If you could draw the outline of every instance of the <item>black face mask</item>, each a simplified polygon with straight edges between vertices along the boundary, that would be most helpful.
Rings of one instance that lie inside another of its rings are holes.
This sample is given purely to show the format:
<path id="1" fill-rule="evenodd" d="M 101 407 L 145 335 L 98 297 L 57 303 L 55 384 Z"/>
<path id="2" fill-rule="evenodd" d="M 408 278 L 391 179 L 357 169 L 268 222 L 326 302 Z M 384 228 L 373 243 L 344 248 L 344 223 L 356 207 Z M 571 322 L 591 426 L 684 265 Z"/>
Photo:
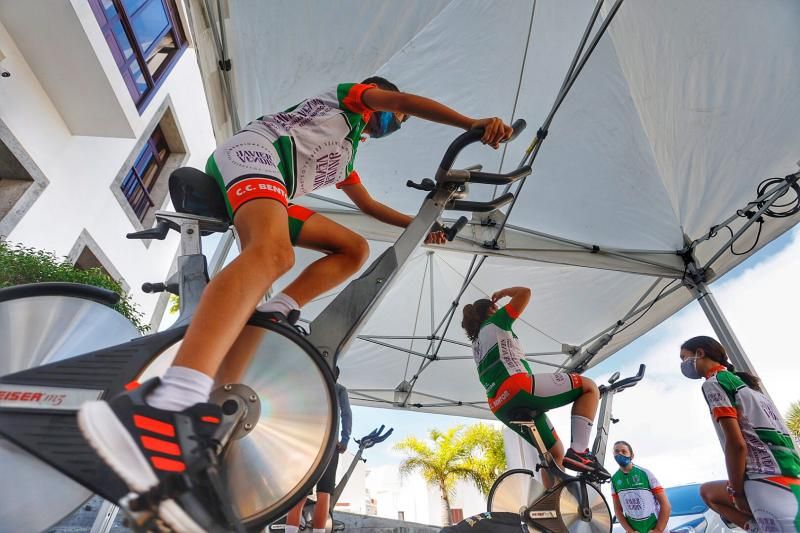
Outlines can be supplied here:
<path id="1" fill-rule="evenodd" d="M 369 127 L 369 135 L 373 138 L 379 138 L 384 137 L 393 133 L 400 129 L 401 123 L 393 112 L 382 111 L 378 111 L 372 113 L 368 123 Z"/>

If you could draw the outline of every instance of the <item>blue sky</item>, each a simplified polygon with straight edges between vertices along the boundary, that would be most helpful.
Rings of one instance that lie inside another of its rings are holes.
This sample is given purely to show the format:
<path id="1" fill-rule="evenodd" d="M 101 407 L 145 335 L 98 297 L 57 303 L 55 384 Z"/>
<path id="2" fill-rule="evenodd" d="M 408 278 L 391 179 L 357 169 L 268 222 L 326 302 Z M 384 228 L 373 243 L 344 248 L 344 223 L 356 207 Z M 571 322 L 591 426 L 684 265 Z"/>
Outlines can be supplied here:
<path id="1" fill-rule="evenodd" d="M 656 400 L 659 404 L 670 405 L 686 401 L 689 409 L 704 409 L 702 398 L 690 388 L 697 384 L 680 377 L 677 366 L 677 346 L 686 338 L 676 337 L 676 333 L 687 320 L 699 328 L 711 329 L 704 318 L 698 318 L 699 306 L 693 303 L 607 360 L 588 371 L 586 375 L 603 380 L 617 369 L 625 376 L 635 373 L 640 362 L 649 357 L 662 346 L 674 346 L 674 354 L 661 357 L 674 357 L 674 362 L 664 361 L 664 368 L 654 367 L 651 374 L 638 387 L 616 397 L 614 412 L 616 417 L 625 412 L 625 420 L 611 429 L 611 439 L 629 439 L 635 441 L 646 426 L 655 420 L 647 407 L 636 413 L 640 388 L 656 389 L 654 381 L 665 370 L 671 371 L 674 365 L 675 382 Z M 393 444 L 409 435 L 424 437 L 430 428 L 447 428 L 457 424 L 477 423 L 474 419 L 414 412 L 362 407 L 353 407 L 353 437 L 357 438 L 384 424 L 395 429 L 393 435 L 385 442 L 365 452 L 368 468 L 399 463 L 402 457 L 391 449 Z M 773 283 L 789 282 L 787 270 L 789 247 L 800 248 L 800 231 L 794 229 L 770 243 L 711 286 L 727 314 L 729 310 L 735 315 L 739 308 L 753 307 L 746 302 L 726 306 L 727 293 L 736 292 L 738 284 L 747 283 L 753 285 L 746 277 L 758 273 L 759 279 L 768 278 Z M 688 425 L 697 426 L 695 438 L 709 456 L 708 469 L 697 467 L 682 469 L 678 452 L 670 454 L 671 445 L 666 442 L 647 443 L 640 437 L 642 455 L 659 456 L 658 463 L 665 470 L 676 470 L 681 474 L 665 476 L 665 485 L 701 480 L 724 474 L 719 446 L 707 415 L 703 413 L 697 422 Z M 760 374 L 769 362 L 768 356 L 744 342 L 743 334 L 748 333 L 747 320 L 744 327 L 734 327 Z M 562 409 L 552 415 L 556 427 L 563 427 L 562 434 L 568 434 L 568 410 Z M 783 313 L 773 304 L 765 306 L 765 312 Z M 764 290 L 765 297 L 781 297 L 774 291 Z M 772 392 L 774 398 L 777 388 L 786 393 L 785 387 L 781 382 Z M 687 427 L 678 427 L 675 432 L 683 432 Z M 355 451 L 356 443 L 351 443 L 350 451 Z M 676 469 L 670 468 L 671 461 L 675 462 Z M 659 386 L 666 382 L 660 378 Z"/>

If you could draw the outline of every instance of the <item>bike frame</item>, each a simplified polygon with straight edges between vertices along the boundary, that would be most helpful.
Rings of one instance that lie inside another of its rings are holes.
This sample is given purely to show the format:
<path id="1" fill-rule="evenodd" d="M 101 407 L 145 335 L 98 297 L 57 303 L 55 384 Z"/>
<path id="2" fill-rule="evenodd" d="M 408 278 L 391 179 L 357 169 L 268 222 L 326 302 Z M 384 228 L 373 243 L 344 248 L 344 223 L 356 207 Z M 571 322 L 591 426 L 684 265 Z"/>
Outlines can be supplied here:
<path id="1" fill-rule="evenodd" d="M 531 412 L 531 420 L 515 421 L 511 423 L 528 428 L 540 458 L 541 463 L 537 467 L 537 471 L 541 468 L 545 468 L 556 482 L 554 486 L 546 490 L 544 494 L 529 506 L 520 512 L 536 526 L 545 531 L 550 531 L 536 521 L 538 520 L 558 518 L 558 512 L 554 509 L 537 509 L 543 502 L 550 501 L 552 496 L 557 494 L 569 483 L 578 482 L 580 488 L 579 511 L 586 521 L 591 519 L 591 511 L 588 506 L 588 497 L 585 485 L 592 480 L 590 475 L 582 474 L 572 477 L 557 465 L 552 455 L 546 448 L 539 432 L 536 428 L 532 418 L 540 413 Z M 602 465 L 606 454 L 609 426 L 613 419 L 611 413 L 614 395 L 619 392 L 634 385 L 644 377 L 645 365 L 641 364 L 635 376 L 618 381 L 619 373 L 615 373 L 609 381 L 609 385 L 603 385 L 599 387 L 602 399 L 598 418 L 599 422 L 596 438 L 592 448 L 592 452 Z"/>
<path id="2" fill-rule="evenodd" d="M 81 404 L 87 401 L 113 397 L 124 390 L 157 355 L 183 337 L 208 281 L 206 262 L 201 250 L 201 233 L 227 231 L 230 221 L 185 213 L 157 212 L 157 227 L 128 235 L 132 238 L 164 238 L 171 228 L 181 233 L 177 273 L 163 287 L 181 294 L 179 319 L 167 330 L 132 340 L 126 343 L 0 377 L 0 418 L 0 434 L 94 492 L 111 501 L 118 501 L 129 492 L 124 483 L 102 462 L 84 439 L 77 425 L 76 414 Z M 464 183 L 509 184 L 531 173 L 529 165 L 505 175 L 466 170 L 450 171 L 452 164 L 462 148 L 482 138 L 483 129 L 463 133 L 449 147 L 436 175 L 437 184 L 428 179 L 421 186 L 409 182 L 409 186 L 429 191 L 417 215 L 393 246 L 385 251 L 360 277 L 350 282 L 311 324 L 311 334 L 305 338 L 293 332 L 297 343 L 310 354 L 320 354 L 332 370 L 338 357 L 348 346 L 360 328 L 374 311 L 394 278 L 429 233 L 433 225 L 445 209 L 469 211 L 492 211 L 514 199 L 510 193 L 490 202 L 462 201 Z M 277 328 L 256 313 L 253 320 L 268 329 Z M 514 138 L 525 126 L 524 121 L 516 121 Z M 332 440 L 327 456 L 334 452 Z"/>

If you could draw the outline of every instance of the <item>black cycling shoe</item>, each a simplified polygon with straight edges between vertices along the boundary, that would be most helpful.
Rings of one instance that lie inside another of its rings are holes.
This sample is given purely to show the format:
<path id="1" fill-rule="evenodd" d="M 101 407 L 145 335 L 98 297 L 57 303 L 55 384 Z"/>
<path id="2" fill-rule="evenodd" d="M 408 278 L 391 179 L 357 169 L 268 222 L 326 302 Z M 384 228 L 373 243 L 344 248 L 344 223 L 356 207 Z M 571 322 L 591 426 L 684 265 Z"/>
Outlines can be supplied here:
<path id="1" fill-rule="evenodd" d="M 578 452 L 571 448 L 566 451 L 563 461 L 564 466 L 578 472 L 590 472 L 605 477 L 612 477 L 597 459 L 588 449 L 583 452 Z"/>
<path id="2" fill-rule="evenodd" d="M 78 422 L 83 435 L 105 463 L 121 477 L 133 494 L 125 498 L 122 505 L 131 512 L 154 513 L 173 530 L 178 532 L 231 531 L 229 512 L 220 516 L 220 509 L 230 508 L 224 495 L 214 496 L 217 487 L 208 487 L 216 469 L 216 448 L 212 436 L 222 417 L 220 406 L 212 404 L 197 404 L 181 412 L 162 410 L 147 405 L 143 399 L 159 384 L 159 378 L 153 378 L 135 389 L 121 394 L 109 402 L 97 401 L 84 403 L 78 414 Z M 233 528 L 237 528 L 237 519 L 233 517 Z"/>

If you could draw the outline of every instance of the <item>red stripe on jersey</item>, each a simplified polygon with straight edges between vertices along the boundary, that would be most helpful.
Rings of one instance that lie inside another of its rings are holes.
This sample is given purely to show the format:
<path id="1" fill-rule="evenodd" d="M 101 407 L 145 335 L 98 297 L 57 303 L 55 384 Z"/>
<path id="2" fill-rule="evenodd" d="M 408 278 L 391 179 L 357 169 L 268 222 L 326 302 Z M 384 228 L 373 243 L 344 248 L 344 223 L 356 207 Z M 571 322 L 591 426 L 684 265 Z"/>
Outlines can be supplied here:
<path id="1" fill-rule="evenodd" d="M 144 448 L 148 450 L 166 454 L 168 455 L 181 456 L 181 451 L 179 445 L 175 443 L 156 438 L 145 436 L 141 436 L 141 441 Z"/>
<path id="2" fill-rule="evenodd" d="M 651 493 L 656 494 L 662 493 L 664 492 L 664 488 L 660 486 L 652 488 L 651 489 Z"/>
<path id="3" fill-rule="evenodd" d="M 712 414 L 715 420 L 726 417 L 734 418 L 738 418 L 738 413 L 734 407 L 714 407 L 712 410 Z"/>
<path id="4" fill-rule="evenodd" d="M 490 409 L 495 412 L 504 405 L 520 391 L 525 391 L 529 394 L 532 394 L 533 386 L 533 379 L 531 375 L 526 373 L 520 373 L 512 375 L 503 382 L 497 390 L 496 395 L 488 399 Z"/>
<path id="5" fill-rule="evenodd" d="M 357 113 L 362 113 L 372 111 L 363 101 L 363 93 L 367 90 L 378 86 L 374 84 L 363 84 L 355 83 L 350 89 L 347 95 L 343 98 L 342 103 L 348 110 Z"/>
<path id="6" fill-rule="evenodd" d="M 520 315 L 521 313 L 514 308 L 511 304 L 506 304 L 505 307 L 507 314 L 513 319 L 517 319 Z"/>
<path id="7" fill-rule="evenodd" d="M 133 415 L 134 424 L 137 428 L 141 429 L 165 436 L 171 437 L 175 437 L 175 428 L 171 424 L 140 415 Z"/>
<path id="8" fill-rule="evenodd" d="M 574 373 L 570 373 L 569 375 L 572 383 L 572 389 L 575 389 L 582 388 L 582 376 L 578 374 Z"/>
<path id="9" fill-rule="evenodd" d="M 770 477 L 764 478 L 765 480 L 785 487 L 790 488 L 791 485 L 800 486 L 800 478 L 795 478 L 784 476 L 774 476 Z"/>
<path id="10" fill-rule="evenodd" d="M 303 221 L 304 222 L 313 215 L 315 214 L 315 211 L 299 205 L 292 204 L 288 208 L 288 216 L 297 220 Z"/>
<path id="11" fill-rule="evenodd" d="M 252 177 L 243 179 L 233 184 L 227 192 L 228 198 L 232 211 L 234 212 L 247 201 L 259 198 L 273 199 L 281 202 L 284 206 L 288 206 L 288 196 L 286 188 L 283 184 L 276 180 L 262 177 Z"/>
<path id="12" fill-rule="evenodd" d="M 183 472 L 186 468 L 183 462 L 171 459 L 160 457 L 154 456 L 150 458 L 153 465 L 156 469 L 164 471 L 175 472 Z"/>
<path id="13" fill-rule="evenodd" d="M 336 184 L 336 189 L 340 189 L 344 186 L 353 185 L 362 183 L 359 175 L 356 171 L 352 171 L 348 177 L 344 180 Z"/>

